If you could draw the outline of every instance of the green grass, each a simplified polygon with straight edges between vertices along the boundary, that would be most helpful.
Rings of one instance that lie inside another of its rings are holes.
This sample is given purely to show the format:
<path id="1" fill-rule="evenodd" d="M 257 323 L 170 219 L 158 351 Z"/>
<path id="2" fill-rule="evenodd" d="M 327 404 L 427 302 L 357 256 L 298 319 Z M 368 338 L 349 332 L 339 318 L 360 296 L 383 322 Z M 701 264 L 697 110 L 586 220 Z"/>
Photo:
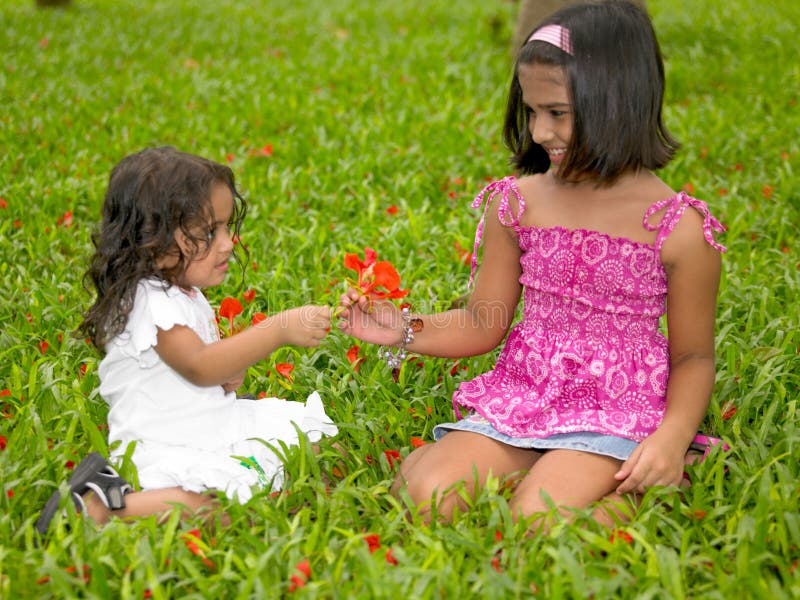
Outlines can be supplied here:
<path id="1" fill-rule="evenodd" d="M 800 595 L 797 561 L 800 557 L 798 382 L 800 378 L 800 178 L 797 37 L 800 7 L 794 0 L 775 0 L 763 6 L 744 0 L 655 0 L 649 2 L 668 67 L 667 123 L 685 147 L 662 175 L 675 189 L 688 184 L 729 227 L 718 315 L 718 380 L 705 428 L 733 445 L 692 470 L 694 485 L 681 496 L 665 489 L 649 491 L 633 521 L 614 539 L 582 515 L 547 536 L 530 539 L 510 518 L 506 495 L 493 481 L 452 525 L 427 525 L 404 519 L 406 506 L 386 493 L 394 472 L 383 451 L 410 452 L 412 435 L 430 440 L 433 424 L 451 418 L 450 395 L 458 381 L 491 366 L 493 355 L 462 361 L 470 369 L 449 373 L 454 362 L 427 358 L 406 365 L 397 383 L 366 344 L 358 373 L 344 357 L 353 342 L 335 332 L 316 350 L 283 349 L 249 372 L 246 390 L 299 399 L 318 388 L 342 431 L 338 441 L 349 451 L 341 476 L 329 445 L 316 460 L 306 447 L 287 460 L 290 484 L 277 498 L 264 494 L 245 507 L 225 503 L 234 524 L 202 531 L 200 544 L 213 568 L 191 552 L 183 537 L 200 523 L 113 522 L 101 530 L 69 514 L 37 548 L 32 527 L 42 504 L 67 472 L 65 465 L 93 450 L 106 453 L 104 404 L 96 392 L 98 355 L 70 334 L 89 298 L 80 284 L 109 169 L 122 157 L 147 145 L 168 144 L 221 161 L 229 160 L 252 207 L 243 234 L 258 268 L 248 267 L 245 285 L 258 293 L 250 310 L 275 311 L 305 302 L 334 302 L 344 276 L 342 254 L 371 246 L 397 265 L 419 309 L 442 307 L 465 291 L 468 275 L 455 246 L 470 247 L 477 216 L 467 206 L 485 180 L 509 173 L 500 133 L 515 4 L 498 0 L 361 2 L 357 0 L 213 2 L 75 0 L 71 10 L 35 11 L 32 0 L 10 0 L 0 8 L 0 349 L 0 436 L 0 598 L 52 597 L 137 598 L 279 597 L 288 593 L 296 565 L 308 559 L 312 575 L 297 595 L 322 598 L 503 597 L 788 598 Z M 294 362 L 295 383 L 286 391 L 274 373 L 273 362 Z M 242 292 L 235 279 L 208 294 L 213 302 Z M 381 548 L 370 554 L 366 534 L 378 534 Z M 58 222 L 71 210 L 71 226 Z M 271 143 L 272 156 L 259 155 Z"/>

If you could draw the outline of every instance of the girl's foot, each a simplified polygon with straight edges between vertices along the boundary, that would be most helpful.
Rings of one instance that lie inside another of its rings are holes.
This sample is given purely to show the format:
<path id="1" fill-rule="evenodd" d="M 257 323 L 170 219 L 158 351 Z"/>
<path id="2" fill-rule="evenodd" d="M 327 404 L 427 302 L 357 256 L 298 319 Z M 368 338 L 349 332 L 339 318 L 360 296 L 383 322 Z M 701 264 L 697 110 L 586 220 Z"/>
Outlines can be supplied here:
<path id="1" fill-rule="evenodd" d="M 124 496 L 132 491 L 130 484 L 117 473 L 100 454 L 92 451 L 75 469 L 67 483 L 77 512 L 92 514 L 104 512 L 100 506 L 92 507 L 87 511 L 87 504 L 84 499 L 87 494 L 95 496 L 89 499 L 90 505 L 99 501 L 107 511 L 125 508 L 125 501 Z M 57 489 L 50 497 L 44 507 L 35 525 L 36 530 L 41 534 L 45 534 L 60 505 L 61 495 Z"/>

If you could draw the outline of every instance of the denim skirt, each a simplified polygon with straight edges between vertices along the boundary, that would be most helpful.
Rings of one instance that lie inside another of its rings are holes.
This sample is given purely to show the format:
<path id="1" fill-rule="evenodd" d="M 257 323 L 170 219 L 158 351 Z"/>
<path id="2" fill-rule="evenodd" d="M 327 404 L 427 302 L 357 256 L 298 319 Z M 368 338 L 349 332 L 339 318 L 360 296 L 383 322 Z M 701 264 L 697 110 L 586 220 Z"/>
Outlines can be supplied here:
<path id="1" fill-rule="evenodd" d="M 454 423 L 445 423 L 435 426 L 433 431 L 434 439 L 438 440 L 451 431 L 466 431 L 480 434 L 509 445 L 520 448 L 543 451 L 555 449 L 570 449 L 608 456 L 622 461 L 626 460 L 637 446 L 638 442 L 615 436 L 591 432 L 579 432 L 554 434 L 544 438 L 519 438 L 510 436 L 498 431 L 480 414 L 474 413 Z"/>

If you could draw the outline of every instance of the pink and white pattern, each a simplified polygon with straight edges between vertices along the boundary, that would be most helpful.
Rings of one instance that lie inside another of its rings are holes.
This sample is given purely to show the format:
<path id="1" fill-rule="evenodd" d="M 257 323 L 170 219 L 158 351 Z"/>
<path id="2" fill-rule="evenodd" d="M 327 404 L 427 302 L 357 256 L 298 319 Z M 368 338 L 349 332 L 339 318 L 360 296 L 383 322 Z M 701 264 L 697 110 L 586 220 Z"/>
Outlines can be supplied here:
<path id="1" fill-rule="evenodd" d="M 500 222 L 516 231 L 522 253 L 523 319 L 514 326 L 493 370 L 461 385 L 452 398 L 458 414 L 458 405 L 477 411 L 502 433 L 515 437 L 546 437 L 553 434 L 585 431 L 612 435 L 640 441 L 654 431 L 663 418 L 669 365 L 668 342 L 659 330 L 659 320 L 665 312 L 667 282 L 660 256 L 661 246 L 689 205 L 704 215 L 704 237 L 716 250 L 726 251 L 713 237 L 713 231 L 723 231 L 722 225 L 709 212 L 706 204 L 682 192 L 652 205 L 643 217 L 643 226 L 658 233 L 653 245 L 581 229 L 523 227 L 518 224 L 526 205 L 512 176 L 489 184 L 475 199 L 473 208 L 486 204 L 476 233 L 471 280 L 474 276 L 486 213 L 494 196 L 501 197 L 497 207 Z M 666 207 L 659 224 L 651 226 L 649 218 Z M 520 213 L 513 215 L 508 203 L 512 195 L 518 204 Z"/>

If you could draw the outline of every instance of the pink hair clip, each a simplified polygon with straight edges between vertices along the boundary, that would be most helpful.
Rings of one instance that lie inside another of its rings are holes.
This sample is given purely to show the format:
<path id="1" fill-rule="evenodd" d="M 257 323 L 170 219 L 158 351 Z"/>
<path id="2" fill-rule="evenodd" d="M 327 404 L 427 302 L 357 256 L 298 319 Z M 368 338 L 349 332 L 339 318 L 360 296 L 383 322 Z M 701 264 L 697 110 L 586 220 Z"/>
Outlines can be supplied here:
<path id="1" fill-rule="evenodd" d="M 572 49 L 569 30 L 557 24 L 551 24 L 540 28 L 534 31 L 526 42 L 538 41 L 542 41 L 555 46 L 568 54 L 572 55 Z"/>

